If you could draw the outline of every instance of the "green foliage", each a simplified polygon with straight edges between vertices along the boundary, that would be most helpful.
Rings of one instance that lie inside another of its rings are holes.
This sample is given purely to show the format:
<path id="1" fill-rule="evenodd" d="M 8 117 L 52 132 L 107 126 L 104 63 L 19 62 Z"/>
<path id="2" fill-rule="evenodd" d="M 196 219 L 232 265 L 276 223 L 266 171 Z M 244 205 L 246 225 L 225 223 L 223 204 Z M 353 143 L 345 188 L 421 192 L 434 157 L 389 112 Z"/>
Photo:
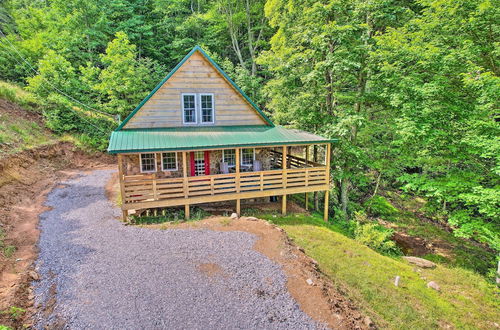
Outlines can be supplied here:
<path id="1" fill-rule="evenodd" d="M 16 85 L 7 83 L 0 80 L 0 98 L 7 100 L 11 102 L 19 105 L 27 110 L 37 110 L 39 103 L 35 95 L 31 93 L 27 92 L 20 87 Z"/>
<path id="2" fill-rule="evenodd" d="M 167 209 L 155 210 L 148 210 L 143 214 L 139 216 L 134 215 L 131 217 L 134 224 L 144 225 L 149 224 L 157 224 L 171 222 L 177 222 L 184 221 L 185 217 L 184 210 L 173 208 L 165 208 Z M 202 219 L 210 215 L 202 209 L 197 207 L 193 207 L 191 211 L 189 221 L 197 221 Z"/>
<path id="3" fill-rule="evenodd" d="M 335 228 L 323 221 L 321 215 L 295 215 L 285 216 L 271 215 L 265 218 L 282 227 L 295 243 L 305 249 L 306 254 L 315 259 L 323 273 L 335 282 L 349 298 L 365 313 L 370 316 L 379 328 L 390 329 L 423 329 L 438 328 L 444 324 L 457 328 L 470 328 L 489 329 L 496 320 L 498 312 L 498 288 L 483 277 L 472 272 L 458 268 L 439 266 L 434 269 L 422 269 L 420 273 L 415 271 L 413 266 L 398 258 L 385 256 L 357 242 L 338 233 Z M 426 287 L 427 281 L 436 281 L 442 289 L 439 293 Z M 401 276 L 400 287 L 395 287 L 393 283 L 395 276 Z"/>
<path id="4" fill-rule="evenodd" d="M 125 0 L 66 0 L 42 1 L 8 0 L 0 9 L 0 24 L 7 35 L 0 43 L 0 77 L 25 85 L 39 97 L 33 104 L 40 104 L 50 128 L 60 134 L 74 134 L 84 146 L 104 150 L 109 133 L 118 123 L 92 109 L 124 118 L 174 65 L 196 44 L 202 45 L 255 102 L 271 115 L 275 123 L 299 128 L 340 139 L 332 154 L 332 177 L 335 189 L 331 191 L 330 209 L 335 210 L 334 219 L 353 219 L 355 212 L 365 208 L 373 215 L 391 211 L 384 201 L 366 198 L 388 189 L 403 189 L 407 194 L 425 197 L 427 214 L 440 221 L 448 221 L 458 236 L 475 239 L 499 251 L 500 128 L 498 121 L 500 82 L 498 75 L 499 6 L 490 0 L 421 0 L 325 1 L 269 0 L 247 1 L 225 0 L 163 0 L 147 1 Z M 0 94 L 9 99 L 16 98 L 14 93 L 0 86 Z M 0 141 L 9 143 L 10 136 L 0 132 Z M 63 97 L 54 87 L 74 98 Z M 34 71 L 16 52 L 33 65 Z"/>
<path id="5" fill-rule="evenodd" d="M 354 231 L 353 236 L 355 240 L 383 254 L 392 255 L 400 255 L 402 254 L 401 250 L 397 247 L 396 243 L 391 239 L 394 233 L 393 229 L 386 228 L 376 223 L 370 221 L 363 212 L 356 212 L 355 215 L 356 222 L 353 222 Z"/>
<path id="6" fill-rule="evenodd" d="M 6 258 L 11 258 L 14 253 L 15 253 L 17 249 L 16 247 L 12 245 L 8 245 L 3 248 L 3 253 Z"/>
<path id="7" fill-rule="evenodd" d="M 104 68 L 90 67 L 83 68 L 83 72 L 92 89 L 102 96 L 102 108 L 113 114 L 119 114 L 123 117 L 127 115 L 132 109 L 134 105 L 139 103 L 149 92 L 151 88 L 159 79 L 159 76 L 150 74 L 155 71 L 151 68 L 152 63 L 137 60 L 137 55 L 136 46 L 131 44 L 127 36 L 124 32 L 117 32 L 115 39 L 108 44 L 105 54 L 101 56 L 101 62 Z"/>
<path id="8" fill-rule="evenodd" d="M 355 230 L 354 237 L 355 235 L 355 240 L 379 252 L 384 254 L 395 255 L 400 255 L 401 253 L 398 249 L 394 241 L 391 240 L 391 236 L 393 235 L 393 230 L 388 229 L 374 223 L 360 223 Z"/>
<path id="9" fill-rule="evenodd" d="M 377 195 L 372 197 L 365 202 L 365 206 L 371 216 L 378 216 L 385 217 L 392 216 L 398 213 L 398 209 L 395 208 L 386 198 L 382 196 Z"/>
<path id="10" fill-rule="evenodd" d="M 16 307 L 15 306 L 11 306 L 9 309 L 2 311 L 2 314 L 8 314 L 10 318 L 14 321 L 16 321 L 20 319 L 26 312 L 27 311 L 22 308 Z"/>

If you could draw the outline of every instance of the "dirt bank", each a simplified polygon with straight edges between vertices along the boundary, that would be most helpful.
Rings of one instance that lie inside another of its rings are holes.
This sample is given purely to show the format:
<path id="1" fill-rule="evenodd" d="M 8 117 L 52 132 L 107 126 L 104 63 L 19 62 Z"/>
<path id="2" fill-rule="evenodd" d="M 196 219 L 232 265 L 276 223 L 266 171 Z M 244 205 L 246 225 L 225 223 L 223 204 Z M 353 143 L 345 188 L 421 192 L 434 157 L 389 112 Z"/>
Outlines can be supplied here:
<path id="1" fill-rule="evenodd" d="M 78 149 L 68 142 L 60 142 L 17 153 L 0 159 L 0 227 L 2 234 L 2 250 L 0 254 L 0 310 L 4 311 L 14 307 L 21 308 L 27 312 L 0 313 L 0 324 L 7 325 L 17 328 L 29 323 L 29 315 L 33 297 L 30 285 L 31 280 L 37 275 L 30 271 L 37 254 L 36 244 L 38 240 L 38 215 L 44 211 L 44 202 L 46 194 L 61 181 L 73 175 L 77 169 L 89 169 L 110 166 L 114 163 L 112 157 L 101 154 L 90 155 Z M 15 252 L 6 254 L 6 249 Z"/>

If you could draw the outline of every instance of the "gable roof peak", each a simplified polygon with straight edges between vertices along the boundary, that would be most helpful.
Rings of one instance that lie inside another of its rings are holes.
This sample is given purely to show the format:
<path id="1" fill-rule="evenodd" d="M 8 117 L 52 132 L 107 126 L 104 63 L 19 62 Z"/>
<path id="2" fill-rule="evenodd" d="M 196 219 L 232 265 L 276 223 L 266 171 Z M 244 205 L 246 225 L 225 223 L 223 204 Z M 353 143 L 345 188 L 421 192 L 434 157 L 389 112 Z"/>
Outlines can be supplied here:
<path id="1" fill-rule="evenodd" d="M 264 120 L 269 126 L 273 127 L 276 126 L 272 122 L 264 113 L 244 92 L 222 69 L 199 45 L 195 45 L 192 49 L 167 75 L 141 102 L 125 119 L 117 128 L 116 131 L 121 130 L 127 123 L 142 107 L 167 81 L 196 51 L 200 52 L 204 58 L 206 58 L 208 61 L 224 78 L 257 112 Z"/>

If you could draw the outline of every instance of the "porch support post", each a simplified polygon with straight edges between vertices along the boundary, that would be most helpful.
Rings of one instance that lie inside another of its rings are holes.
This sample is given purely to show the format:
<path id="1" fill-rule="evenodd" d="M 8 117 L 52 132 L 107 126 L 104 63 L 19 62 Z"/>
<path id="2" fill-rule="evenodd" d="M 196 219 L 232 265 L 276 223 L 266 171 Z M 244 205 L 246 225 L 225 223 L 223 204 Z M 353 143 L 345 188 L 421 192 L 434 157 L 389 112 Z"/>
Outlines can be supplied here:
<path id="1" fill-rule="evenodd" d="M 282 171 L 283 183 L 283 187 L 286 191 L 287 183 L 287 175 L 286 171 L 287 167 L 287 146 L 283 146 L 282 151 Z M 287 196 L 285 193 L 282 197 L 282 214 L 286 216 L 286 210 Z"/>
<path id="2" fill-rule="evenodd" d="M 325 164 L 326 168 L 325 174 L 326 176 L 326 182 L 329 188 L 330 182 L 330 161 L 331 149 L 331 145 L 329 142 L 326 146 Z M 328 221 L 328 217 L 329 197 L 329 189 L 325 191 L 324 212 L 324 222 Z"/>
<path id="3" fill-rule="evenodd" d="M 236 148 L 235 151 L 235 162 L 236 168 L 235 175 L 235 179 L 236 193 L 239 194 L 240 192 L 240 148 Z M 240 200 L 238 197 L 236 200 L 236 212 L 239 217 L 240 215 Z"/>
<path id="4" fill-rule="evenodd" d="M 121 194 L 122 206 L 125 202 L 126 197 L 125 195 L 124 182 L 123 163 L 123 156 L 120 154 L 118 154 L 118 164 L 119 174 L 120 190 Z M 122 209 L 122 211 L 123 221 L 127 221 L 128 214 L 128 210 Z"/>
<path id="5" fill-rule="evenodd" d="M 305 157 L 306 163 L 305 161 L 306 172 L 307 170 L 309 158 L 309 145 L 306 145 L 305 148 L 306 148 L 305 153 Z M 308 194 L 306 191 L 305 196 L 305 210 L 308 210 Z M 307 171 L 306 173 L 306 179 L 307 177 Z"/>
<path id="6" fill-rule="evenodd" d="M 316 191 L 313 193 L 314 205 L 314 209 L 315 211 L 319 211 L 319 193 L 320 192 Z M 315 143 L 313 146 L 313 160 L 316 164 L 318 161 L 318 147 Z"/>
<path id="7" fill-rule="evenodd" d="M 184 196 L 186 200 L 185 209 L 185 219 L 188 220 L 190 216 L 190 210 L 188 200 L 188 185 L 187 168 L 186 153 L 184 150 L 182 153 L 182 157 L 183 177 L 183 190 Z"/>

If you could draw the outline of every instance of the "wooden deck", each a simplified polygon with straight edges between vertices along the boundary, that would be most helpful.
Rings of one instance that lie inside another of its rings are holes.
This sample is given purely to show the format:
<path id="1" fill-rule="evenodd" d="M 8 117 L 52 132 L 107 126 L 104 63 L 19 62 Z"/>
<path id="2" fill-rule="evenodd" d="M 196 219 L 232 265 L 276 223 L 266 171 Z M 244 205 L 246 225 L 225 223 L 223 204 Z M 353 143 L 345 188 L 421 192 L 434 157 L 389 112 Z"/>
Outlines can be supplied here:
<path id="1" fill-rule="evenodd" d="M 324 164 L 319 163 L 309 160 L 309 150 L 307 146 L 305 159 L 288 153 L 289 146 L 281 146 L 281 152 L 272 149 L 270 157 L 273 164 L 272 170 L 245 172 L 240 172 L 240 148 L 235 148 L 235 173 L 198 176 L 187 176 L 187 152 L 182 152 L 182 177 L 168 178 L 157 178 L 156 174 L 124 175 L 122 155 L 118 155 L 121 194 L 123 215 L 126 220 L 130 210 L 136 210 L 184 205 L 186 218 L 189 218 L 190 205 L 195 204 L 235 200 L 236 203 L 235 213 L 240 214 L 241 199 L 247 199 L 271 196 L 281 196 L 282 214 L 286 214 L 287 194 L 305 193 L 306 210 L 307 208 L 309 192 L 325 191 L 325 201 L 328 201 L 330 168 L 330 144 L 326 144 Z M 328 203 L 324 204 L 324 217 L 326 222 L 328 216 Z"/>
<path id="2" fill-rule="evenodd" d="M 233 173 L 179 178 L 157 179 L 152 175 L 124 176 L 124 185 L 123 210 L 173 206 L 230 200 L 251 198 L 328 190 L 327 166 L 320 167 L 314 167 L 270 170 L 266 171 Z"/>

